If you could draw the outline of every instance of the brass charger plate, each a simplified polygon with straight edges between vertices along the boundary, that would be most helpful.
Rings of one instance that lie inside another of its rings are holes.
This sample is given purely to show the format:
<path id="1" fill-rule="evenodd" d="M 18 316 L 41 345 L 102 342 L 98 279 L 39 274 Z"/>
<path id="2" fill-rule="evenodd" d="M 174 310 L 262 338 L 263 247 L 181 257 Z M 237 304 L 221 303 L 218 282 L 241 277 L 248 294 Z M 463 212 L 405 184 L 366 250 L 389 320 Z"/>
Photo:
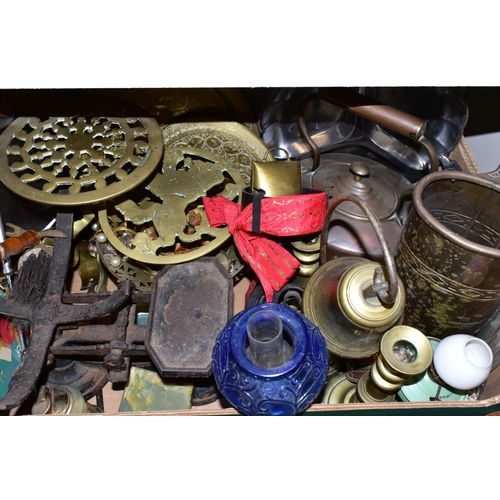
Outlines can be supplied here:
<path id="1" fill-rule="evenodd" d="M 223 121 L 233 120 L 242 123 L 251 122 L 251 127 L 258 131 L 258 127 L 256 123 L 257 117 L 246 96 L 242 90 L 234 88 L 171 88 L 133 88 L 88 90 L 88 92 L 111 97 L 115 99 L 120 98 L 134 103 L 139 106 L 162 125 L 183 121 L 203 121 L 207 116 L 211 119 Z"/>
<path id="2" fill-rule="evenodd" d="M 161 129 L 156 121 L 150 118 L 91 117 L 56 117 L 43 120 L 35 117 L 20 117 L 13 121 L 0 136 L 0 179 L 10 190 L 27 199 L 50 205 L 75 206 L 100 202 L 126 193 L 147 179 L 156 169 L 163 152 Z"/>
<path id="3" fill-rule="evenodd" d="M 162 128 L 164 147 L 185 146 L 202 149 L 218 155 L 234 167 L 238 169 L 246 186 L 250 185 L 252 161 L 263 161 L 269 148 L 257 135 L 241 124 L 236 122 L 195 122 L 191 123 L 178 123 L 169 125 Z M 273 154 L 268 155 L 270 160 L 274 159 Z"/>
<path id="4" fill-rule="evenodd" d="M 190 261 L 210 253 L 225 243 L 231 236 L 226 226 L 211 228 L 205 213 L 202 201 L 203 197 L 222 196 L 239 203 L 244 185 L 238 170 L 232 167 L 218 156 L 197 148 L 185 147 L 165 148 L 162 168 L 144 188 L 137 190 L 118 200 L 112 200 L 99 209 L 98 216 L 100 226 L 109 243 L 119 252 L 139 262 L 164 265 Z"/>

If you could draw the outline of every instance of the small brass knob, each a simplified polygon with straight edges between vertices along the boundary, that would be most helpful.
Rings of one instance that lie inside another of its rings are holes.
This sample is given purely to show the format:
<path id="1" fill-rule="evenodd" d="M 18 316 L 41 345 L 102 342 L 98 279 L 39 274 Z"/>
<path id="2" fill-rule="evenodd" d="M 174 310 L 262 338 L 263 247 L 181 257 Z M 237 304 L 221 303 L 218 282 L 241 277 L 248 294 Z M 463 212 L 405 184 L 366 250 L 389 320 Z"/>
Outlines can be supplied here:
<path id="1" fill-rule="evenodd" d="M 349 170 L 351 174 L 353 174 L 355 182 L 356 181 L 360 181 L 365 178 L 369 177 L 370 173 L 369 169 L 365 164 L 361 162 L 355 161 L 350 166 Z"/>

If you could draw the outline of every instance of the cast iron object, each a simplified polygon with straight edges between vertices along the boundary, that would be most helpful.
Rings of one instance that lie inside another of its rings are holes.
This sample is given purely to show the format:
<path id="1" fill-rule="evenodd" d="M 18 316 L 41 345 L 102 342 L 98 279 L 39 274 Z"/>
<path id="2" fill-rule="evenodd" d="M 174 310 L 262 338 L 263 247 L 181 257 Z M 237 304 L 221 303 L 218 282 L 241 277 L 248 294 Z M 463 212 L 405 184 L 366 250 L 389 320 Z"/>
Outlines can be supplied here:
<path id="1" fill-rule="evenodd" d="M 107 370 L 107 379 L 113 383 L 127 381 L 132 359 L 149 359 L 144 346 L 144 341 L 146 333 L 146 326 L 138 324 L 138 304 L 148 304 L 150 300 L 150 293 L 133 290 L 131 294 L 130 301 L 120 306 L 113 317 L 102 318 L 101 322 L 92 322 L 92 324 L 68 325 L 59 328 L 50 349 L 50 355 L 59 359 L 74 358 L 101 359 Z M 70 294 L 63 296 L 63 301 L 77 303 L 96 303 L 108 296 L 109 292 L 89 293 Z"/>
<path id="2" fill-rule="evenodd" d="M 108 382 L 108 373 L 106 368 L 101 362 L 70 359 L 56 358 L 42 373 L 40 379 L 47 388 L 51 388 L 68 385 L 78 389 L 87 401 L 98 394 Z"/>
<path id="3" fill-rule="evenodd" d="M 56 220 L 57 229 L 68 235 L 67 239 L 59 238 L 55 239 L 51 265 L 49 270 L 47 288 L 42 298 L 35 306 L 0 297 L 0 315 L 25 319 L 31 322 L 32 328 L 29 345 L 23 354 L 20 365 L 12 377 L 8 393 L 0 402 L 0 411 L 11 409 L 19 405 L 27 398 L 34 387 L 44 366 L 51 341 L 57 326 L 101 317 L 123 304 L 130 294 L 130 283 L 126 282 L 115 292 L 103 300 L 91 305 L 74 306 L 62 303 L 62 297 L 70 261 L 73 224 L 73 213 L 58 213 Z"/>
<path id="4" fill-rule="evenodd" d="M 217 335 L 226 325 L 232 315 L 233 307 L 233 280 L 229 273 L 215 257 L 204 257 L 193 261 L 166 267 L 156 276 L 153 286 L 145 346 L 160 375 L 171 377 L 209 377 L 212 373 L 212 353 Z"/>

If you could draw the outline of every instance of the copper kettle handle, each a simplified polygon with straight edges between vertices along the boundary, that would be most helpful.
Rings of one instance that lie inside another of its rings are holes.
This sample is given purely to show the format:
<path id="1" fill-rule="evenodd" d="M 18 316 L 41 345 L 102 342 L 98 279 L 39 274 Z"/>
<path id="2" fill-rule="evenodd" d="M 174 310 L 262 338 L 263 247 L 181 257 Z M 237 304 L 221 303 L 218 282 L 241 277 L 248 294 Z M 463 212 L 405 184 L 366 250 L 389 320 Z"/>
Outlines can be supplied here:
<path id="1" fill-rule="evenodd" d="M 345 201 L 350 201 L 358 205 L 365 213 L 372 225 L 374 229 L 382 250 L 389 278 L 387 282 L 375 283 L 371 286 L 382 302 L 389 305 L 394 303 L 398 292 L 398 278 L 395 261 L 380 223 L 373 211 L 366 202 L 357 196 L 352 194 L 341 194 L 331 202 L 326 213 L 322 229 L 320 243 L 320 265 L 326 264 L 327 258 L 327 244 L 329 225 L 332 214 L 339 204 Z"/>
<path id="2" fill-rule="evenodd" d="M 425 149 L 430 159 L 430 172 L 438 171 L 439 159 L 434 147 L 424 136 L 426 121 L 413 116 L 405 112 L 384 104 L 346 88 L 320 88 L 317 92 L 306 97 L 302 103 L 299 112 L 299 130 L 313 151 L 314 162 L 313 171 L 319 164 L 319 149 L 305 131 L 304 116 L 305 107 L 312 101 L 317 99 L 324 100 L 347 110 L 361 117 L 420 142 Z"/>

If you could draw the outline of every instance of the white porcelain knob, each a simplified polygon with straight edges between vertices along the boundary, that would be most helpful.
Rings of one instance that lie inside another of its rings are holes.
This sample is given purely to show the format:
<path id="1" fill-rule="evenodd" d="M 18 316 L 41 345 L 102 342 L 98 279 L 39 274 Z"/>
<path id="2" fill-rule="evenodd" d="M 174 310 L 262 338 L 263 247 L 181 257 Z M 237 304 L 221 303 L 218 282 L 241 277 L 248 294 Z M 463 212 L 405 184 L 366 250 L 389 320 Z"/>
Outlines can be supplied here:
<path id="1" fill-rule="evenodd" d="M 442 339 L 435 348 L 433 359 L 434 367 L 439 377 L 447 384 L 453 388 L 463 390 L 469 390 L 477 387 L 486 380 L 492 368 L 493 356 L 491 348 L 482 340 L 473 336 L 464 334 L 455 334 Z"/>

